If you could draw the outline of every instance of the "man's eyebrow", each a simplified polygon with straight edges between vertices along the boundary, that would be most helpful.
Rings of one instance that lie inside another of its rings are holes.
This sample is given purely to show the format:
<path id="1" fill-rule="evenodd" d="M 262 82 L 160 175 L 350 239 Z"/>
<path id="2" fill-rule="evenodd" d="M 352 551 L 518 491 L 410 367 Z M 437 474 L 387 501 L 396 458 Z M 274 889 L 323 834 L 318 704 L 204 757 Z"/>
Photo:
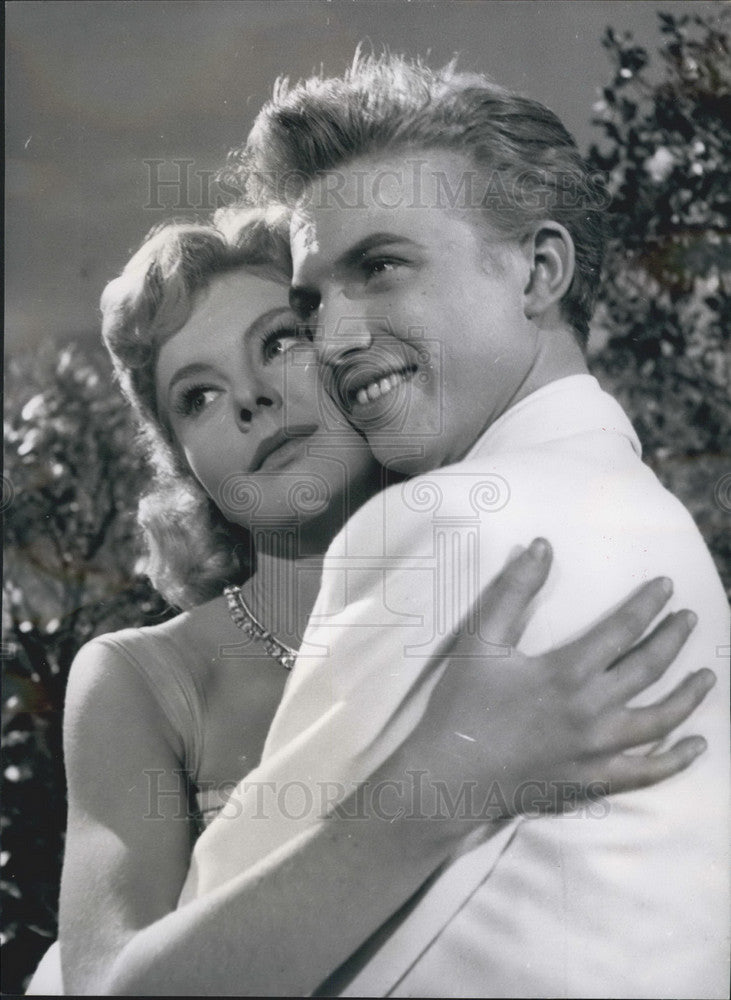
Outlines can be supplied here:
<path id="1" fill-rule="evenodd" d="M 418 246 L 415 241 L 401 234 L 384 231 L 369 234 L 345 250 L 331 266 L 334 273 L 356 267 L 367 253 L 375 249 L 392 247 L 398 245 Z M 289 298 L 291 308 L 301 317 L 308 318 L 320 306 L 321 294 L 316 282 L 307 282 L 307 264 L 302 268 L 304 281 L 294 283 L 290 289 Z"/>
<path id="2" fill-rule="evenodd" d="M 390 232 L 379 232 L 370 234 L 357 242 L 343 253 L 336 265 L 351 265 L 356 263 L 367 253 L 376 248 L 386 247 L 405 244 L 414 245 L 414 241 L 404 235 Z"/>

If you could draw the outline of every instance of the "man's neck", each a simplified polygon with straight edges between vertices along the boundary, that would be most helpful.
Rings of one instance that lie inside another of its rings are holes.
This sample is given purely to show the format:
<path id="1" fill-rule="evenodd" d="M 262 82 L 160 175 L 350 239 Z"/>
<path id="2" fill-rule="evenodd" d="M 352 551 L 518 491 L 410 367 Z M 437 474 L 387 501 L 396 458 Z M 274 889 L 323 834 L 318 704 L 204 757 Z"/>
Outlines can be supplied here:
<path id="1" fill-rule="evenodd" d="M 567 377 L 579 374 L 589 374 L 584 353 L 572 331 L 561 324 L 550 328 L 536 330 L 536 344 L 532 362 L 502 411 L 486 423 L 477 437 L 464 450 L 460 458 L 467 456 L 483 437 L 494 423 L 524 399 L 551 383 Z"/>
<path id="2" fill-rule="evenodd" d="M 589 374 L 584 353 L 572 331 L 561 325 L 547 329 L 538 329 L 535 353 L 533 363 L 526 374 L 508 409 L 542 387 L 565 377 L 578 374 Z"/>

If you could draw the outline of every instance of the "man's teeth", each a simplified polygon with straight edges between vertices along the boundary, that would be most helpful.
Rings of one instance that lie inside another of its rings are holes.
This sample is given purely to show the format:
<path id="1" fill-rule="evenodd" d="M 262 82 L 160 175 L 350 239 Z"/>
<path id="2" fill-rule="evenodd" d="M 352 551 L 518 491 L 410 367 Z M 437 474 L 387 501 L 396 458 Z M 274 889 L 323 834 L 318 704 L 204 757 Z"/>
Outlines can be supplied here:
<path id="1" fill-rule="evenodd" d="M 397 385 L 408 380 L 410 373 L 405 371 L 404 372 L 392 373 L 387 376 L 378 379 L 359 389 L 355 397 L 358 404 L 365 404 L 391 392 Z"/>

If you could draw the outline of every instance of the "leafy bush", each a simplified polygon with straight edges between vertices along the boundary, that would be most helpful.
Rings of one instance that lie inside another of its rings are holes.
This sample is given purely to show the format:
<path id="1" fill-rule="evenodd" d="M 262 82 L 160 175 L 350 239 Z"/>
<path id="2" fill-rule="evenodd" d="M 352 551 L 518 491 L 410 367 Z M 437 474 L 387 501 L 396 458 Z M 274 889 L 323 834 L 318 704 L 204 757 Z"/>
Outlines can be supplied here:
<path id="1" fill-rule="evenodd" d="M 718 16 L 658 14 L 665 43 L 660 51 L 663 72 L 654 75 L 647 51 L 608 28 L 603 39 L 613 66 L 613 77 L 594 109 L 604 138 L 591 151 L 592 166 L 607 173 L 612 201 L 608 213 L 610 240 L 597 319 L 607 343 L 593 361 L 594 373 L 625 406 L 642 440 L 646 459 L 697 518 L 731 593 L 731 547 L 728 537 L 728 515 L 731 511 L 731 469 L 727 447 L 731 437 L 731 362 L 728 343 L 731 332 L 731 239 L 728 228 L 731 187 L 731 63 L 727 25 L 729 12 L 724 8 Z"/>
<path id="2" fill-rule="evenodd" d="M 6 458 L 3 497 L 6 542 L 3 621 L 3 839 L 1 891 L 3 919 L 3 986 L 17 992 L 56 932 L 58 889 L 65 822 L 65 790 L 61 746 L 61 713 L 68 670 L 78 648 L 95 634 L 158 619 L 167 612 L 162 602 L 134 571 L 137 552 L 134 510 L 145 473 L 141 457 L 134 447 L 134 434 L 128 409 L 112 382 L 109 363 L 100 350 L 71 345 L 45 359 L 34 358 L 12 364 L 8 377 L 8 409 L 14 414 L 5 425 Z"/>

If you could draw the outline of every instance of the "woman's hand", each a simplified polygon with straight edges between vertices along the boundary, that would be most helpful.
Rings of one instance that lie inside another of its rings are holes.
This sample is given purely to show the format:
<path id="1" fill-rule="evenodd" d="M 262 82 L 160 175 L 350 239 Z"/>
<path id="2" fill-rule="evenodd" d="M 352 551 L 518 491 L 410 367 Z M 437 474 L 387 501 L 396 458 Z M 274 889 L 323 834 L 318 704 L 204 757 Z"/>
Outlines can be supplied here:
<path id="1" fill-rule="evenodd" d="M 694 628 L 695 616 L 688 610 L 669 615 L 641 641 L 637 642 L 670 597 L 673 588 L 667 579 L 652 580 L 579 639 L 537 657 L 528 657 L 515 648 L 523 629 L 526 608 L 546 580 L 551 560 L 550 548 L 544 540 L 536 540 L 531 547 L 511 562 L 481 596 L 478 635 L 461 634 L 446 652 L 447 668 L 432 695 L 426 715 L 399 753 L 400 764 L 427 771 L 427 781 L 445 782 L 452 803 L 466 803 L 466 791 L 480 795 L 474 817 L 480 815 L 479 801 L 492 802 L 491 818 L 530 811 L 560 811 L 575 805 L 577 795 L 590 797 L 638 788 L 663 780 L 688 766 L 706 747 L 702 737 L 688 737 L 659 754 L 627 754 L 626 750 L 662 740 L 693 712 L 716 681 L 712 671 L 704 669 L 686 678 L 664 699 L 648 707 L 629 708 L 627 703 L 662 676 Z"/>

